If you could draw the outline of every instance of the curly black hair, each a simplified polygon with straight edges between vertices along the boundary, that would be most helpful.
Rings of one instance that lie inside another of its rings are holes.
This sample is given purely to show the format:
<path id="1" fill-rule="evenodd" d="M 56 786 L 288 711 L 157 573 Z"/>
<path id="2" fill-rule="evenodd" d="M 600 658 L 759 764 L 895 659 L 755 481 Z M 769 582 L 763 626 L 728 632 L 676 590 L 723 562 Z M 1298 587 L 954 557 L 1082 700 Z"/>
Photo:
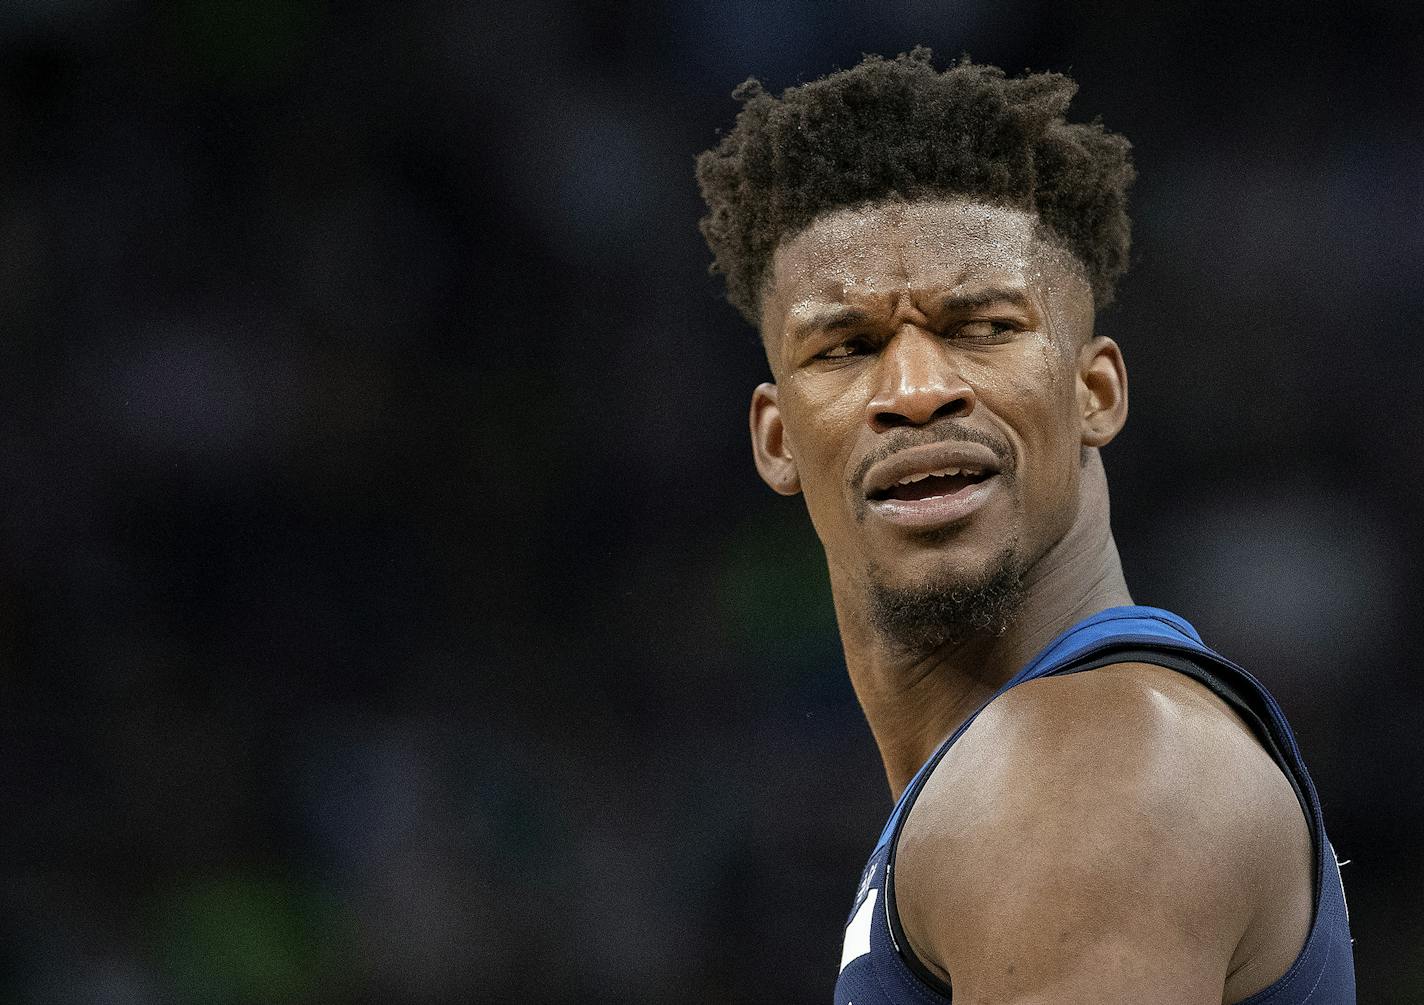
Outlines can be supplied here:
<path id="1" fill-rule="evenodd" d="M 696 175 L 709 212 L 699 225 L 714 255 L 713 271 L 725 275 L 728 298 L 756 328 L 771 258 L 778 244 L 829 211 L 884 200 L 965 196 L 1035 212 L 1050 236 L 1082 262 L 1098 308 L 1109 303 L 1128 262 L 1130 223 L 1126 211 L 1127 191 L 1135 177 L 1128 140 L 1105 130 L 1100 122 L 1069 124 L 1063 116 L 1078 86 L 1065 75 L 1044 72 L 1009 79 L 1000 68 L 963 60 L 938 73 L 929 48 L 919 47 L 890 60 L 870 54 L 856 67 L 789 89 L 776 99 L 753 77 L 738 87 L 732 97 L 744 103 L 733 129 L 697 158 Z"/>

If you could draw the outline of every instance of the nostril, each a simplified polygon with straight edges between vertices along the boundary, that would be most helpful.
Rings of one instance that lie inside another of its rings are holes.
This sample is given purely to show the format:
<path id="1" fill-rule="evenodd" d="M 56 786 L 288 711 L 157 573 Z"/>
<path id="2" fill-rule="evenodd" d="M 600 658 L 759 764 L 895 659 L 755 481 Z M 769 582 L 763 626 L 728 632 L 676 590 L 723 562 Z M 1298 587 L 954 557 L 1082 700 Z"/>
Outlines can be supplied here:
<path id="1" fill-rule="evenodd" d="M 866 418 L 872 427 L 882 431 L 903 426 L 921 426 L 945 417 L 965 418 L 975 409 L 975 394 L 966 383 L 946 379 L 900 384 L 874 396 L 866 405 Z"/>
<path id="2" fill-rule="evenodd" d="M 968 397 L 958 397 L 941 405 L 933 414 L 931 418 L 962 417 L 968 414 L 970 410 L 970 403 Z"/>
<path id="3" fill-rule="evenodd" d="M 884 430 L 914 424 L 908 417 L 895 412 L 884 411 L 873 414 L 872 423 L 875 428 Z"/>

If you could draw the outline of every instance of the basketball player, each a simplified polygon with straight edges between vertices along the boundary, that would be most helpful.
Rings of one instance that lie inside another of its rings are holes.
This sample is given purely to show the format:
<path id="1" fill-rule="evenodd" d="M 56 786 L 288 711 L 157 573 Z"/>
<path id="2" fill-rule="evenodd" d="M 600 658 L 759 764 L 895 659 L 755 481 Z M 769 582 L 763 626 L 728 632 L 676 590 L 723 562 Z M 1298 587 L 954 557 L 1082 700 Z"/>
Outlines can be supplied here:
<path id="1" fill-rule="evenodd" d="M 1207 647 L 1181 616 L 1132 603 L 1110 530 L 1107 482 L 1100 454 L 1127 419 L 1127 378 L 1120 348 L 1093 328 L 1128 260 L 1127 189 L 1133 177 L 1127 141 L 1097 126 L 1064 121 L 1075 84 L 1053 73 L 1008 80 L 999 69 L 964 62 L 938 73 L 919 49 L 894 60 L 874 59 L 774 97 L 749 80 L 735 128 L 698 160 L 698 177 L 710 211 L 702 225 L 732 301 L 760 331 L 774 381 L 754 389 L 749 417 L 757 470 L 776 493 L 802 494 L 826 554 L 847 665 L 897 801 L 853 897 L 834 1000 L 842 1005 L 955 1002 L 1049 1005 L 1068 1003 L 1338 1005 L 1354 1001 L 1353 967 L 1342 883 L 1312 783 L 1285 718 L 1258 681 Z"/>

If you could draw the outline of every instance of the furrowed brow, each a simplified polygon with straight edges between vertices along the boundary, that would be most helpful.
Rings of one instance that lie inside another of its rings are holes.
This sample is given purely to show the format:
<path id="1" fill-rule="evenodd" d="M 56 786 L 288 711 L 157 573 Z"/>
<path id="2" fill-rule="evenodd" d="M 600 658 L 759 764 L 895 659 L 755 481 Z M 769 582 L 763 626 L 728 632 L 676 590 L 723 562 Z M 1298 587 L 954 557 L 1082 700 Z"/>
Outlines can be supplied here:
<path id="1" fill-rule="evenodd" d="M 943 313 L 956 313 L 969 312 L 997 304 L 1006 304 L 1029 312 L 1034 307 L 1025 290 L 1003 287 L 991 287 L 963 293 L 954 293 L 946 295 L 935 302 L 936 311 Z"/>
<path id="2" fill-rule="evenodd" d="M 866 311 L 858 308 L 846 306 L 837 306 L 820 309 L 789 327 L 787 334 L 793 341 L 799 341 L 815 333 L 827 333 L 863 325 L 869 321 L 872 316 Z"/>

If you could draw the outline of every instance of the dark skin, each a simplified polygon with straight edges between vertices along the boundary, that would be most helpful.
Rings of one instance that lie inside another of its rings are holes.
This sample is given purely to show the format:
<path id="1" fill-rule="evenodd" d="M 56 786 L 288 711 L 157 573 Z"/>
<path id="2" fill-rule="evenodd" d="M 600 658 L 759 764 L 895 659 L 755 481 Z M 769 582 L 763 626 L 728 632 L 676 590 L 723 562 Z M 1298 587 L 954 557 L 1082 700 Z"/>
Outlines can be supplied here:
<path id="1" fill-rule="evenodd" d="M 1113 340 L 1094 335 L 1092 296 L 1079 263 L 1044 234 L 1031 213 L 964 200 L 882 203 L 829 214 L 778 246 L 763 303 L 762 334 L 775 381 L 755 389 L 750 418 L 756 465 L 765 482 L 782 494 L 802 493 L 825 550 L 848 668 L 896 796 L 944 739 L 1061 630 L 1099 610 L 1131 603 L 1110 529 L 1107 484 L 1098 451 L 1121 430 L 1127 415 L 1127 382 L 1121 354 Z M 1192 680 L 1163 668 L 1128 664 L 1018 686 L 978 717 L 933 773 L 902 829 L 893 884 L 905 933 L 920 960 L 953 985 L 956 1002 L 1033 1003 L 1101 1002 L 1232 1003 L 1266 987 L 1285 972 L 1303 944 L 1311 918 L 1312 854 L 1304 818 L 1288 782 L 1229 707 Z M 1021 603 L 1006 628 L 909 646 L 875 622 L 871 597 L 880 589 L 955 590 L 1006 561 L 1021 572 Z M 909 458 L 968 441 L 987 470 L 969 501 L 956 508 L 916 511 L 908 523 L 871 493 L 877 473 L 905 474 Z"/>

